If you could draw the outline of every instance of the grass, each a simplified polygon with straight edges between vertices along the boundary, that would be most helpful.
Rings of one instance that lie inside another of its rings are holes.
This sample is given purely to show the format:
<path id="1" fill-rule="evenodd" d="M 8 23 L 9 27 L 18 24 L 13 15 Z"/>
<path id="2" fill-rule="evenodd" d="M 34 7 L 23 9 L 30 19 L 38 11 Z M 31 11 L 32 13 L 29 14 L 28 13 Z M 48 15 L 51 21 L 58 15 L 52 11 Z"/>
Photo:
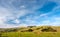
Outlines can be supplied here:
<path id="1" fill-rule="evenodd" d="M 3 33 L 2 36 L 3 37 L 19 37 L 19 33 L 17 32 L 5 32 L 7 33 Z"/>
<path id="2" fill-rule="evenodd" d="M 3 33 L 2 37 L 60 37 L 60 33 L 58 32 L 42 32 L 39 34 L 32 32 L 9 32 L 7 33 Z"/>
<path id="3" fill-rule="evenodd" d="M 30 28 L 26 28 L 24 29 L 24 28 L 18 31 L 14 32 L 15 31 L 11 32 L 6 32 L 2 33 L 2 35 L 0 37 L 60 37 L 60 27 L 54 27 L 52 28 L 57 29 L 57 32 L 42 32 L 40 31 L 41 27 L 40 29 L 36 29 L 35 27 L 30 29 L 33 29 L 35 31 L 31 32 L 21 32 L 21 30 L 23 30 L 27 29 L 26 30 Z M 39 28 L 38 26 L 37 28 Z"/>
<path id="4" fill-rule="evenodd" d="M 24 37 L 60 37 L 60 33 L 58 32 L 41 32 L 40 34 L 36 34 L 32 32 L 23 32 L 25 33 L 20 33 L 21 35 L 19 36 Z"/>

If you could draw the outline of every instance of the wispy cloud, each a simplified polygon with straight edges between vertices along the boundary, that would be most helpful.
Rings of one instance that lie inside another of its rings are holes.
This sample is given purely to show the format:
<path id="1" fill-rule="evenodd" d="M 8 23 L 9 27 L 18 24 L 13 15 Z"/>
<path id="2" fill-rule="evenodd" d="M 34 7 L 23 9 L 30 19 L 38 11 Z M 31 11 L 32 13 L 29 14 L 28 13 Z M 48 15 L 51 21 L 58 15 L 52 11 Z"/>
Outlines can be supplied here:
<path id="1" fill-rule="evenodd" d="M 53 23 L 53 25 L 60 24 L 59 21 L 60 23 L 59 19 L 60 21 L 60 16 L 58 14 L 60 14 L 59 11 L 60 13 L 59 9 L 60 11 L 60 9 L 57 8 L 60 8 L 59 5 L 60 7 L 59 3 L 60 5 L 59 0 L 52 0 L 54 1 L 50 0 L 0 0 L 0 28 L 4 28 L 13 27 L 23 26 L 34 25 L 41 25 L 46 24 L 44 25 L 48 24 L 52 25 Z M 57 13 L 57 12 L 58 12 L 59 13 Z M 57 18 L 57 16 L 58 16 L 58 17 Z"/>

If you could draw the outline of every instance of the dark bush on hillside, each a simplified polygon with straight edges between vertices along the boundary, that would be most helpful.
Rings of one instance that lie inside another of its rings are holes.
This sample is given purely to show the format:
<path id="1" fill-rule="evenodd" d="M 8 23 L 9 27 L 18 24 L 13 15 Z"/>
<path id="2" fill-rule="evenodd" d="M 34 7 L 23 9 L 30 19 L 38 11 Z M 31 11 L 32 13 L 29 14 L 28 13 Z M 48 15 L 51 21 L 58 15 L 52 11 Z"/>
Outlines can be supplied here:
<path id="1" fill-rule="evenodd" d="M 30 32 L 34 31 L 31 29 L 26 30 L 29 32 Z"/>
<path id="2" fill-rule="evenodd" d="M 23 30 L 20 32 L 32 32 L 34 30 L 31 29 L 27 29 L 29 30 Z"/>
<path id="3" fill-rule="evenodd" d="M 42 29 L 40 28 L 36 28 L 36 30 Z"/>
<path id="4" fill-rule="evenodd" d="M 16 30 L 18 29 L 14 29 L 10 31 L 15 32 L 18 31 Z"/>
<path id="5" fill-rule="evenodd" d="M 4 30 L 4 32 L 15 32 L 19 30 L 17 29 L 8 29 Z"/>
<path id="6" fill-rule="evenodd" d="M 37 27 L 35 26 L 27 26 L 30 28 Z"/>
<path id="7" fill-rule="evenodd" d="M 45 32 L 56 32 L 58 31 L 50 27 L 46 27 L 48 28 L 44 28 L 40 31 Z"/>

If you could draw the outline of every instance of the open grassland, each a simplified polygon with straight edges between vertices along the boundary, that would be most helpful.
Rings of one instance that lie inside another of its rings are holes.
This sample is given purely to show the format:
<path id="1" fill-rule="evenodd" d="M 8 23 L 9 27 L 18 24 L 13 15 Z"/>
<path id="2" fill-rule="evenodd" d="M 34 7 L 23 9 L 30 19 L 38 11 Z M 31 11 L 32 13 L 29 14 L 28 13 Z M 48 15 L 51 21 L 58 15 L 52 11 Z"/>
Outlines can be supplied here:
<path id="1" fill-rule="evenodd" d="M 51 32 L 43 32 L 39 34 L 31 32 L 23 32 L 25 33 L 21 33 L 20 36 L 21 37 L 60 37 L 60 33 L 58 32 L 53 32 L 55 33 Z"/>
<path id="2" fill-rule="evenodd" d="M 17 31 L 13 29 L 14 31 L 12 31 L 9 29 L 10 31 L 7 31 L 7 32 L 5 31 L 5 32 L 0 32 L 0 37 L 60 37 L 60 27 L 51 27 L 51 28 L 50 27 L 48 28 L 48 27 L 45 26 L 44 27 L 23 27 L 23 28 L 19 28 L 19 29 L 17 28 L 18 30 Z M 48 28 L 47 31 L 46 30 L 45 31 L 41 31 L 42 29 L 45 29 Z M 57 31 L 56 32 L 55 31 L 51 31 L 51 28 L 52 28 Z M 31 30 L 31 29 L 33 29 Z M 50 29 L 49 28 L 50 28 Z M 8 30 L 8 29 L 7 29 Z"/>
<path id="3" fill-rule="evenodd" d="M 0 36 L 3 37 L 19 37 L 19 33 L 17 32 L 7 32 L 5 33 L 4 33 Z"/>
<path id="4" fill-rule="evenodd" d="M 9 32 L 7 33 L 2 33 L 4 34 L 0 37 L 60 37 L 60 33 L 58 32 L 42 32 L 38 34 L 39 33 L 29 32 Z"/>

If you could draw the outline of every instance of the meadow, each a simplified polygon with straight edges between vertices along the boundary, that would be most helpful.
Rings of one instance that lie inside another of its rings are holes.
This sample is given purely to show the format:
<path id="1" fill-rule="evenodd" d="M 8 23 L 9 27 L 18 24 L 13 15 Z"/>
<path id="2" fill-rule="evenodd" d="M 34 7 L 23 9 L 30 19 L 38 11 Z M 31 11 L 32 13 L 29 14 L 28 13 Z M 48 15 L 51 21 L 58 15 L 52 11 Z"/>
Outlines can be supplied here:
<path id="1" fill-rule="evenodd" d="M 60 37 L 60 27 L 51 27 L 53 26 L 49 27 L 45 26 L 41 27 L 29 26 L 31 27 L 27 27 L 15 28 L 6 29 L 2 29 L 2 31 L 0 31 L 0 37 Z M 45 31 L 42 31 L 43 30 Z"/>

